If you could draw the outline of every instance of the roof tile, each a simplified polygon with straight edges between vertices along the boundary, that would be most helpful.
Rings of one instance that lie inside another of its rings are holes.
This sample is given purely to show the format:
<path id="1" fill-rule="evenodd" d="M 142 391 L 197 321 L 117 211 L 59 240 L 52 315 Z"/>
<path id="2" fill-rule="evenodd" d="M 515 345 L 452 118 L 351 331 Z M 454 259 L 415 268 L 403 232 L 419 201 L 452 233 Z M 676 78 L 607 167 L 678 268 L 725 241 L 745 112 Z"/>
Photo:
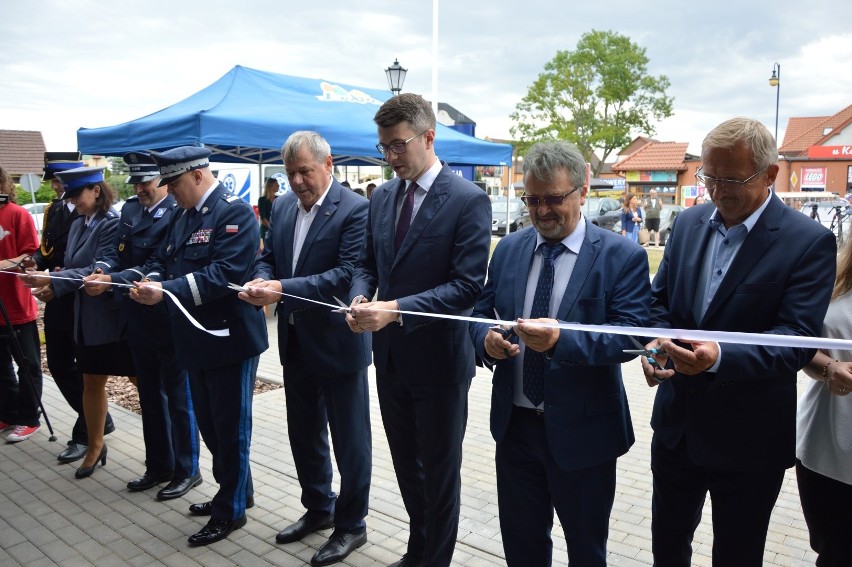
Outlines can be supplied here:
<path id="1" fill-rule="evenodd" d="M 10 173 L 14 178 L 26 173 L 34 173 L 39 175 L 43 172 L 45 146 L 41 132 L 37 131 L 7 130 L 0 130 L 0 165 Z"/>
<path id="2" fill-rule="evenodd" d="M 688 148 L 688 143 L 670 142 L 651 142 L 642 147 L 629 156 L 611 167 L 614 172 L 629 171 L 668 170 L 676 170 L 680 171 L 688 169 L 684 163 L 686 152 Z"/>

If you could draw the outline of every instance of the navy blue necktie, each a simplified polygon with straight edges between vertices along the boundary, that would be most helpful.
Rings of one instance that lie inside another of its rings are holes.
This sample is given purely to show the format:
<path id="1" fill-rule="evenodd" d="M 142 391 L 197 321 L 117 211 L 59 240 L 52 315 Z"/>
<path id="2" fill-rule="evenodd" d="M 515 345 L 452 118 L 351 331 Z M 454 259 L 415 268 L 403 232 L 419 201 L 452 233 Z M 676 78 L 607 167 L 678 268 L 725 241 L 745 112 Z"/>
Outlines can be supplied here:
<path id="1" fill-rule="evenodd" d="M 411 182 L 403 198 L 403 202 L 395 233 L 395 253 L 398 253 L 409 229 L 413 214 L 414 200 L 414 194 L 417 187 L 417 183 Z"/>
<path id="2" fill-rule="evenodd" d="M 541 243 L 540 248 L 542 255 L 542 263 L 534 296 L 530 315 L 530 319 L 548 318 L 555 271 L 554 262 L 559 255 L 567 249 L 561 242 L 556 244 Z M 544 353 L 527 348 L 524 355 L 523 374 L 523 393 L 536 408 L 542 403 L 544 396 L 544 373 L 547 363 Z"/>

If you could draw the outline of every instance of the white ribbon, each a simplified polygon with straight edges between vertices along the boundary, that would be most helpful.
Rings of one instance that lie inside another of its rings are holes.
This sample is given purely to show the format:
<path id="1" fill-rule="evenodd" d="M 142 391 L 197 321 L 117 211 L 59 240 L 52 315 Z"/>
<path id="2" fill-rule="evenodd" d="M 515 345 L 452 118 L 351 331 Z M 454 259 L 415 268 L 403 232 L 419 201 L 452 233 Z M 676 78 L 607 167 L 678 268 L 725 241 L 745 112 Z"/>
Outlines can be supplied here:
<path id="1" fill-rule="evenodd" d="M 230 336 L 229 329 L 213 330 L 208 330 L 195 319 L 184 307 L 176 296 L 167 290 L 158 286 L 148 285 L 143 283 L 139 287 L 147 287 L 155 289 L 160 289 L 174 304 L 183 314 L 188 321 L 195 327 L 200 330 L 211 335 L 219 337 L 225 337 Z M 75 278 L 56 276 L 47 272 L 44 274 L 36 274 L 41 277 L 79 282 L 83 282 L 83 278 Z M 104 282 L 98 282 L 97 285 L 114 286 L 118 287 L 133 288 L 138 287 L 130 284 L 126 284 L 114 282 L 110 283 Z M 18 272 L 11 272 L 0 269 L 0 273 L 12 274 L 21 277 L 27 275 L 37 275 L 35 274 L 22 274 Z M 84 283 L 81 288 L 86 284 Z"/>
<path id="2" fill-rule="evenodd" d="M 777 334 L 695 330 L 691 329 L 634 327 L 606 325 L 595 325 L 576 323 L 544 323 L 528 321 L 530 325 L 545 328 L 552 328 L 595 333 L 605 333 L 638 337 L 677 339 L 683 341 L 696 341 L 800 348 L 852 350 L 852 340 Z M 373 307 L 374 310 L 413 316 L 428 317 L 510 327 L 515 326 L 518 321 L 512 321 L 456 315 L 429 313 L 377 308 Z M 162 289 L 195 327 L 214 336 L 229 336 L 229 330 L 207 330 L 190 315 L 175 296 L 166 290 Z M 350 309 L 327 303 L 286 293 L 267 289 L 264 291 L 326 307 L 338 312 L 346 312 Z M 229 288 L 236 291 L 247 291 L 249 287 L 229 283 Z M 103 285 L 111 285 L 133 288 L 133 285 L 115 283 Z M 20 276 L 19 272 L 9 272 L 0 270 L 0 273 L 7 273 Z M 83 281 L 77 278 L 56 278 L 78 281 Z"/>

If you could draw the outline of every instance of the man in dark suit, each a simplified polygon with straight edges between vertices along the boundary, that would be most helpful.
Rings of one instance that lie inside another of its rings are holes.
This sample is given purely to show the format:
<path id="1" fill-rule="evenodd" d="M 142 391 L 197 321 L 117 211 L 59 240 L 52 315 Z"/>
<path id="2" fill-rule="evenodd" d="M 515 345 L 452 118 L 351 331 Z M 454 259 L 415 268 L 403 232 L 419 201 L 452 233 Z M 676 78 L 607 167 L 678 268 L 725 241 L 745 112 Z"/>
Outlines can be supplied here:
<path id="1" fill-rule="evenodd" d="M 46 302 L 44 310 L 44 327 L 47 363 L 49 371 L 67 402 L 77 414 L 71 437 L 66 447 L 57 457 L 60 462 L 69 463 L 83 458 L 87 452 L 88 434 L 83 411 L 83 378 L 77 364 L 74 348 L 74 293 L 56 297 L 51 288 L 47 287 L 33 290 L 33 294 Z M 56 173 L 84 166 L 80 152 L 45 152 L 43 181 L 49 181 L 57 196 L 44 215 L 40 246 L 26 267 L 39 270 L 58 271 L 64 267 L 65 252 L 71 225 L 78 216 L 74 205 L 64 200 L 64 188 Z M 105 434 L 111 433 L 115 428 L 112 418 L 107 412 Z"/>
<path id="2" fill-rule="evenodd" d="M 400 314 L 392 310 L 469 315 L 483 286 L 489 256 L 491 207 L 485 192 L 455 174 L 435 156 L 435 116 L 429 104 L 421 96 L 407 93 L 386 100 L 375 116 L 380 142 L 377 146 L 398 177 L 380 186 L 373 192 L 365 241 L 358 260 L 351 291 L 353 311 L 346 318 L 353 332 L 372 331 L 378 395 L 384 425 L 403 501 L 410 518 L 410 535 L 406 555 L 394 565 L 450 565 L 459 519 L 461 449 L 466 424 L 468 388 L 475 373 L 474 355 L 466 322 Z M 370 301 L 378 289 L 377 301 Z"/>
<path id="3" fill-rule="evenodd" d="M 627 336 L 570 331 L 538 326 L 534 323 L 574 322 L 599 325 L 642 326 L 647 322 L 650 288 L 647 256 L 636 243 L 589 223 L 580 213 L 587 192 L 585 159 L 575 147 L 565 142 L 545 142 L 534 145 L 524 157 L 524 201 L 528 204 L 533 227 L 508 235 L 498 243 L 489 267 L 488 280 L 473 316 L 493 319 L 496 312 L 505 320 L 519 320 L 513 331 L 521 339 L 512 341 L 498 330 L 483 324 L 471 325 L 471 335 L 478 358 L 496 366 L 492 391 L 491 430 L 497 443 L 495 456 L 501 533 L 508 566 L 550 565 L 552 558 L 551 532 L 554 508 L 561 521 L 567 544 L 569 564 L 605 565 L 609 518 L 615 495 L 616 461 L 635 442 L 620 365 L 632 357 L 622 351 L 633 347 Z"/>
<path id="4" fill-rule="evenodd" d="M 643 368 L 649 386 L 659 385 L 653 409 L 652 469 L 654 482 L 652 533 L 655 566 L 688 566 L 691 562 L 691 543 L 708 491 L 713 504 L 713 565 L 761 565 L 770 515 L 787 469 L 795 464 L 796 373 L 814 357 L 814 349 L 655 339 L 648 345 L 662 349 L 656 360 L 666 370 L 654 369 L 643 357 Z M 735 117 L 711 130 L 702 143 L 703 166 L 695 176 L 706 188 L 713 203 L 688 208 L 679 215 L 652 287 L 652 325 L 658 327 L 819 337 L 834 283 L 836 246 L 832 233 L 782 202 L 770 191 L 778 172 L 776 144 L 770 132 L 757 121 Z"/>
<path id="5" fill-rule="evenodd" d="M 331 147 L 318 133 L 302 131 L 293 133 L 282 147 L 282 156 L 292 191 L 274 201 L 266 247 L 254 267 L 252 278 L 238 297 L 258 306 L 277 303 L 279 354 L 283 366 L 289 440 L 302 492 L 301 501 L 308 511 L 295 523 L 282 530 L 275 539 L 281 544 L 298 541 L 314 531 L 334 527 L 331 537 L 312 558 L 311 565 L 328 565 L 342 560 L 367 540 L 365 518 L 368 512 L 371 469 L 371 437 L 367 372 L 370 361 L 370 334 L 351 334 L 343 317 L 324 307 L 281 294 L 282 290 L 293 296 L 332 304 L 349 293 L 351 276 L 365 233 L 368 201 L 333 180 Z M 341 480 L 340 494 L 336 498 L 332 488 L 332 468 L 328 438 L 329 427 Z"/>
<path id="6" fill-rule="evenodd" d="M 170 292 L 207 331 L 227 331 L 227 336 L 215 336 L 195 327 L 170 299 L 167 303 L 179 366 L 188 369 L 192 401 L 200 431 L 213 457 L 213 474 L 220 486 L 212 501 L 190 506 L 190 514 L 211 517 L 206 526 L 189 538 L 190 545 L 204 545 L 220 540 L 246 523 L 245 509 L 253 506 L 253 491 L 249 461 L 252 418 L 252 396 L 257 358 L 268 346 L 264 316 L 261 311 L 240 300 L 227 284 L 247 280 L 259 246 L 259 229 L 252 208 L 238 196 L 232 195 L 215 178 L 209 168 L 209 149 L 195 147 L 181 147 L 161 153 L 150 152 L 160 168 L 161 184 L 168 184 L 170 193 L 185 211 L 173 216 L 166 238 L 141 271 L 153 280 L 158 273 L 161 281 L 141 282 L 131 292 L 131 297 L 149 306 L 164 300 L 164 291 Z"/>
<path id="7" fill-rule="evenodd" d="M 130 300 L 127 288 L 87 283 L 86 292 L 95 295 L 109 290 L 121 303 L 121 323 L 126 333 L 136 369 L 146 452 L 146 470 L 142 477 L 129 481 L 127 486 L 130 491 L 144 491 L 164 482 L 170 483 L 156 494 L 158 499 L 165 500 L 182 496 L 202 482 L 198 466 L 199 450 L 198 432 L 188 387 L 187 372 L 178 366 L 166 305 L 146 306 Z M 127 199 L 122 209 L 114 247 L 97 265 L 101 272 L 85 277 L 87 282 L 115 282 L 127 284 L 147 277 L 140 270 L 164 239 L 172 216 L 180 210 L 166 185 L 160 185 L 159 169 L 152 157 L 143 152 L 130 152 L 123 157 L 129 168 L 128 184 L 132 184 L 136 195 Z"/>

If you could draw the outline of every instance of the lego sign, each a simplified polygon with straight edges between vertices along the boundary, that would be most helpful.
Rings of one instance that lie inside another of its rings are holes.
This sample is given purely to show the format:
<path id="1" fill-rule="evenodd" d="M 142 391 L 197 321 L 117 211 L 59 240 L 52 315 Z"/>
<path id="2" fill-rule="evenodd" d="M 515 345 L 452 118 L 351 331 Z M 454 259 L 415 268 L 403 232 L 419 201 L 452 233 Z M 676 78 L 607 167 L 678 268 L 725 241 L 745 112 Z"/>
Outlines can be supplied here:
<path id="1" fill-rule="evenodd" d="M 845 159 L 852 160 L 852 145 L 844 145 L 840 146 L 812 146 L 808 148 L 808 159 Z"/>
<path id="2" fill-rule="evenodd" d="M 826 187 L 827 168 L 811 167 L 803 167 L 801 170 L 801 184 L 802 188 L 812 188 L 817 187 L 822 188 Z"/>

